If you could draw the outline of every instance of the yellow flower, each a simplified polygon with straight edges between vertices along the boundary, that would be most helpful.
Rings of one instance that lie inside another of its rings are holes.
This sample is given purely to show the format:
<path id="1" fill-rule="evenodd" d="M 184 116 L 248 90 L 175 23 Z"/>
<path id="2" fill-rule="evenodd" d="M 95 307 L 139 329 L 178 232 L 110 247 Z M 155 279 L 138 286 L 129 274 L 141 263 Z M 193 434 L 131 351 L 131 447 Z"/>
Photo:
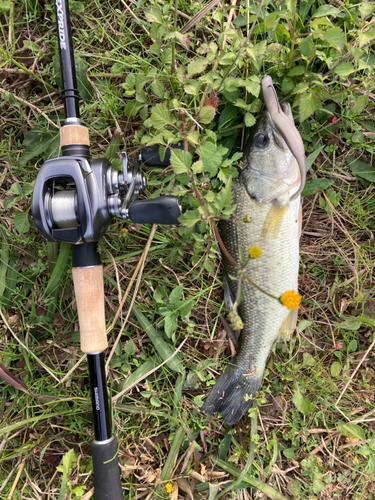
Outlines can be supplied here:
<path id="1" fill-rule="evenodd" d="M 123 228 L 119 231 L 123 233 L 128 233 L 128 229 L 127 228 Z"/>
<path id="2" fill-rule="evenodd" d="M 249 257 L 253 259 L 255 259 L 261 256 L 261 252 L 262 253 L 260 248 L 256 246 L 251 246 L 248 250 Z"/>
<path id="3" fill-rule="evenodd" d="M 165 489 L 167 492 L 167 493 L 171 494 L 173 490 L 173 486 L 172 483 L 168 482 L 170 483 L 168 483 L 165 485 Z"/>
<path id="4" fill-rule="evenodd" d="M 292 290 L 283 293 L 280 298 L 280 302 L 286 307 L 289 309 L 294 309 L 298 307 L 301 301 L 301 297 L 299 294 Z"/>

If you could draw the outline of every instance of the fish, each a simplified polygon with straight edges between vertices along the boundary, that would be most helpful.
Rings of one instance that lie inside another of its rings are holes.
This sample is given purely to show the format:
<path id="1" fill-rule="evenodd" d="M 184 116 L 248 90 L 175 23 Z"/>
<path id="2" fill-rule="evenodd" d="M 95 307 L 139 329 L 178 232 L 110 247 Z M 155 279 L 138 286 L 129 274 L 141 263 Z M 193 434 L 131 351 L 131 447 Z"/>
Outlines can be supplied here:
<path id="1" fill-rule="evenodd" d="M 220 222 L 221 238 L 229 254 L 236 263 L 236 267 L 223 253 L 224 280 L 224 298 L 227 309 L 236 308 L 243 325 L 236 353 L 216 382 L 200 410 L 209 415 L 219 412 L 226 424 L 233 425 L 241 419 L 253 405 L 257 393 L 262 383 L 268 358 L 276 341 L 290 336 L 296 327 L 298 308 L 288 309 L 279 299 L 287 290 L 298 294 L 299 240 L 301 229 L 301 176 L 300 163 L 292 153 L 284 138 L 287 128 L 280 132 L 271 117 L 275 109 L 265 110 L 258 120 L 243 152 L 244 167 L 232 182 L 232 194 L 235 211 L 231 219 Z M 292 125 L 295 130 L 290 104 L 280 104 L 280 112 L 289 120 L 286 126 Z M 260 249 L 260 256 L 256 258 L 249 257 L 251 248 Z M 243 273 L 255 283 L 256 287 L 246 279 Z"/>

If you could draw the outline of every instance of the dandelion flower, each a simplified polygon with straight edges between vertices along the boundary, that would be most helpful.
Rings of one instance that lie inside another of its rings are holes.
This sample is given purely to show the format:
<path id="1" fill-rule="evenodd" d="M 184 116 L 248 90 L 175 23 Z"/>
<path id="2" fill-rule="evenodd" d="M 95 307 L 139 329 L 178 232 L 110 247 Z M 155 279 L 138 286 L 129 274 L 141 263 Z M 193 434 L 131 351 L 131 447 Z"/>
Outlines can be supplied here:
<path id="1" fill-rule="evenodd" d="M 255 259 L 261 256 L 261 252 L 262 253 L 260 248 L 256 246 L 251 246 L 248 250 L 248 254 L 250 258 Z"/>
<path id="2" fill-rule="evenodd" d="M 127 228 L 123 228 L 119 231 L 122 233 L 128 233 L 128 229 Z"/>
<path id="3" fill-rule="evenodd" d="M 165 486 L 165 491 L 166 489 L 167 493 L 171 494 L 173 490 L 173 486 L 172 483 L 168 482 Z"/>
<path id="4" fill-rule="evenodd" d="M 280 302 L 286 307 L 289 309 L 294 309 L 298 307 L 301 301 L 301 297 L 299 294 L 292 290 L 283 293 L 280 298 Z"/>

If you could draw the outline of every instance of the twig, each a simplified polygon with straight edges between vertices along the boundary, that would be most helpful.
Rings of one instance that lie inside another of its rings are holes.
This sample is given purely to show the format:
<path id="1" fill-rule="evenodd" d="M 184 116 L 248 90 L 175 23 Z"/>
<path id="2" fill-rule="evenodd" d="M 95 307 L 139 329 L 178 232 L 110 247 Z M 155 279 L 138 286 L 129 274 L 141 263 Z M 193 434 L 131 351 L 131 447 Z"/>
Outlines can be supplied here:
<path id="1" fill-rule="evenodd" d="M 29 102 L 6 90 L 2 88 L 0 88 L 0 93 L 5 94 L 10 94 L 18 101 L 22 103 L 41 114 L 52 126 L 59 129 L 59 126 L 52 121 L 47 115 L 47 114 L 43 112 L 40 108 Z"/>
<path id="2" fill-rule="evenodd" d="M 121 0 L 121 2 L 132 16 L 137 22 L 140 27 L 142 27 L 147 34 L 149 37 L 150 35 L 150 33 L 144 25 L 144 24 L 135 14 L 126 3 L 124 0 Z"/>
<path id="3" fill-rule="evenodd" d="M 86 358 L 86 354 L 84 354 L 74 365 L 62 379 L 57 385 L 64 383 L 76 369 Z"/>
<path id="4" fill-rule="evenodd" d="M 9 324 L 3 313 L 2 308 L 0 308 L 0 315 L 4 323 L 12 335 L 15 339 L 28 353 L 30 355 L 35 358 L 35 359 L 39 365 L 40 364 L 47 372 L 52 377 L 58 382 L 60 382 L 59 378 L 35 355 L 17 336 L 12 329 Z"/>
<path id="5" fill-rule="evenodd" d="M 112 401 L 114 405 L 118 399 L 131 389 L 160 368 L 171 360 L 181 349 L 187 340 L 187 336 L 178 347 L 169 358 L 168 358 L 159 365 L 145 374 L 132 384 L 124 389 L 118 394 L 117 395 L 112 397 Z"/>
<path id="6" fill-rule="evenodd" d="M 131 302 L 129 307 L 124 321 L 113 345 L 110 353 L 106 362 L 106 373 L 108 373 L 109 368 L 109 364 L 113 356 L 124 329 L 126 325 L 135 301 L 138 291 L 140 284 L 142 274 L 147 255 L 157 228 L 156 223 L 152 227 L 150 234 L 139 261 L 131 279 L 111 326 L 109 329 L 109 331 L 113 328 L 121 311 L 127 297 L 129 293 L 136 276 L 138 274 L 137 282 L 135 288 Z"/>
<path id="7" fill-rule="evenodd" d="M 22 472 L 25 464 L 25 459 L 23 459 L 18 469 L 17 474 L 13 483 L 9 494 L 7 498 L 10 500 L 12 499 L 13 495 L 14 492 L 16 488 Z"/>
<path id="8" fill-rule="evenodd" d="M 343 389 L 340 395 L 335 404 L 336 407 L 338 404 L 345 392 L 352 380 L 362 364 L 363 363 L 375 344 L 375 337 L 373 341 L 371 344 L 360 361 Z"/>

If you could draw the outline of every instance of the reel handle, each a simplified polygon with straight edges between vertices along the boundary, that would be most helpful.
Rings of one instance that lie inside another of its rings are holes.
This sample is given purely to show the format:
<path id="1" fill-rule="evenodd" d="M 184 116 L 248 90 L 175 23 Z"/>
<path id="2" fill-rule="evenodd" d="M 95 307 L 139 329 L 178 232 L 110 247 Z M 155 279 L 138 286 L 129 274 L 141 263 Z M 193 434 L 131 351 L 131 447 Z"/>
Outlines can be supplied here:
<path id="1" fill-rule="evenodd" d="M 181 214 L 181 207 L 178 198 L 173 196 L 164 196 L 153 199 L 134 201 L 130 206 L 128 210 L 128 216 L 133 223 L 147 223 L 167 225 L 177 224 L 179 223 L 178 218 Z"/>

